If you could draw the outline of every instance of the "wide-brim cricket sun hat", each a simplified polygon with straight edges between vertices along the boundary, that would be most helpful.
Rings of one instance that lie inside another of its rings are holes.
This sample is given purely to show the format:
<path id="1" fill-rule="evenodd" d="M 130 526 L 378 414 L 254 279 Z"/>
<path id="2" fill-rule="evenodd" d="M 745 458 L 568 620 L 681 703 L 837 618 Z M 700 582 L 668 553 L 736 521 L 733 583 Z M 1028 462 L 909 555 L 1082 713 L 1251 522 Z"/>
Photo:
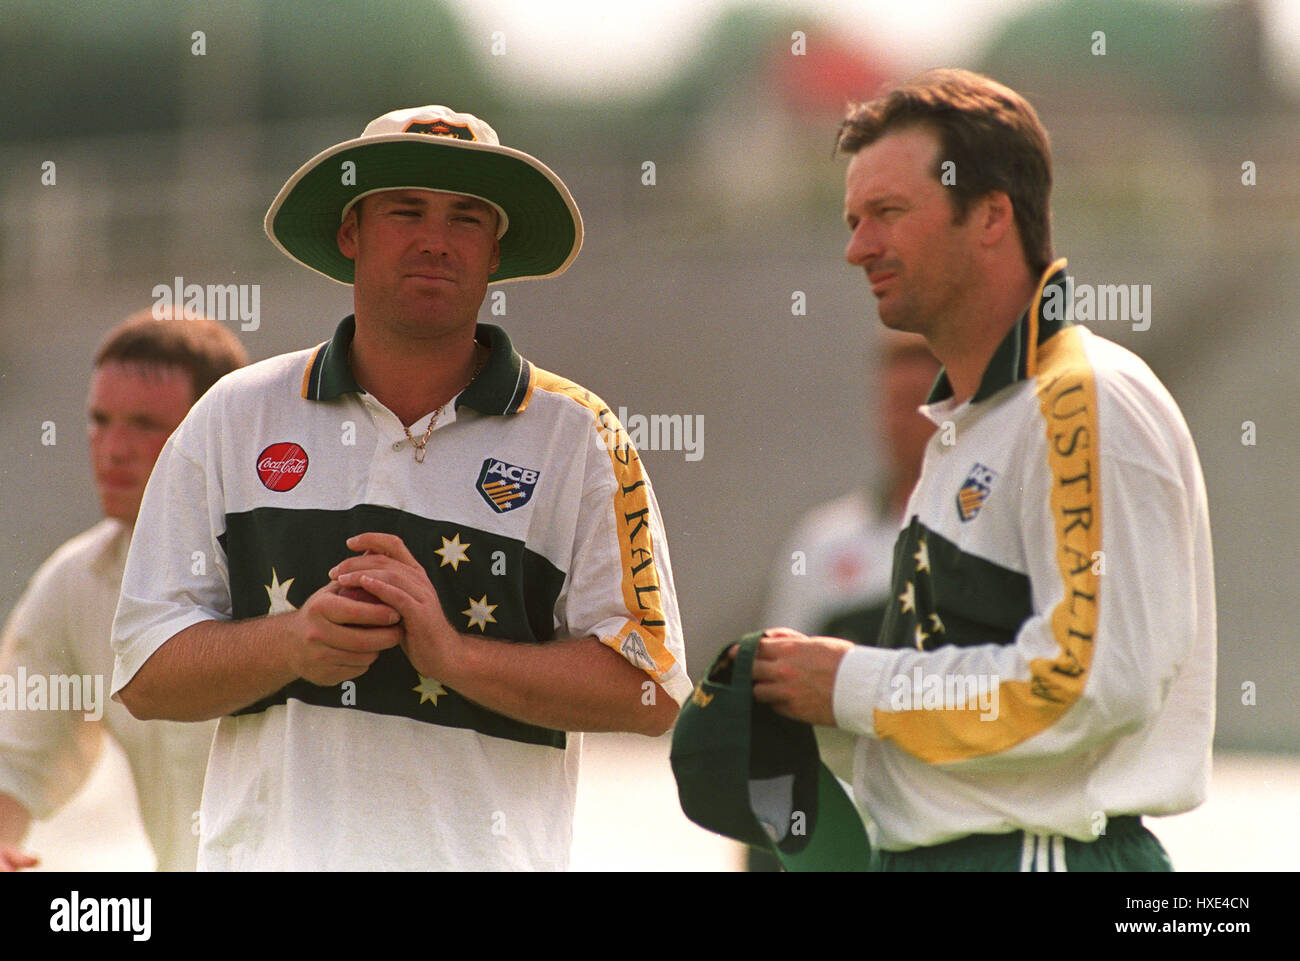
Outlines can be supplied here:
<path id="1" fill-rule="evenodd" d="M 359 137 L 334 145 L 313 157 L 290 177 L 266 212 L 265 229 L 272 242 L 292 259 L 343 284 L 354 282 L 354 263 L 338 250 L 337 230 L 349 206 L 368 194 L 393 189 L 425 189 L 473 196 L 494 206 L 502 217 L 499 228 L 500 262 L 489 282 L 549 277 L 564 272 L 582 248 L 583 226 L 580 213 L 567 187 L 549 167 L 522 151 L 501 145 L 495 131 L 481 119 L 438 104 L 393 111 L 370 122 Z"/>
<path id="2" fill-rule="evenodd" d="M 683 812 L 693 821 L 708 830 L 773 853 L 788 871 L 871 871 L 871 848 L 864 824 L 851 797 L 820 759 L 813 726 L 782 717 L 769 706 L 753 700 L 753 664 L 761 635 L 753 632 L 740 640 L 734 660 L 726 655 L 731 645 L 725 646 L 693 694 L 682 707 L 674 728 L 670 759 Z"/>

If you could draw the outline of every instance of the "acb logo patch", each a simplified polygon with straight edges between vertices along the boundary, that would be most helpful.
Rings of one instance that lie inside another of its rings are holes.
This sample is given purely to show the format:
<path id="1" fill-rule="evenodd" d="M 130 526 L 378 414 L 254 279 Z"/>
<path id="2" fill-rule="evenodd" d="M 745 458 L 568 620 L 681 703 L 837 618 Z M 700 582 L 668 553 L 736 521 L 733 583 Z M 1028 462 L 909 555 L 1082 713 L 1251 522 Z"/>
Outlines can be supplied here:
<path id="1" fill-rule="evenodd" d="M 976 462 L 957 494 L 956 503 L 959 516 L 962 522 L 970 521 L 976 517 L 988 496 L 998 473 Z"/>
<path id="2" fill-rule="evenodd" d="M 476 488 L 496 513 L 505 513 L 525 505 L 531 498 L 539 478 L 539 471 L 509 464 L 494 458 L 488 458 L 483 463 Z"/>
<path id="3" fill-rule="evenodd" d="M 404 128 L 403 133 L 423 133 L 435 136 L 440 136 L 475 142 L 476 138 L 468 125 L 454 124 L 442 119 L 430 121 L 423 121 L 413 120 Z"/>

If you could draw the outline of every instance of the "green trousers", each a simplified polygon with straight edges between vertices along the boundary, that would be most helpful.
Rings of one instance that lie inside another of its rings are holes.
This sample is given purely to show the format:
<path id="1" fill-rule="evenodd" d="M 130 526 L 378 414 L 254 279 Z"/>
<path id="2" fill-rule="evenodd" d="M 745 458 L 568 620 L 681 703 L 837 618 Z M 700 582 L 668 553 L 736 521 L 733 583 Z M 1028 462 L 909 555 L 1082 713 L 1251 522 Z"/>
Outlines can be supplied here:
<path id="1" fill-rule="evenodd" d="M 1168 872 L 1173 870 L 1169 857 L 1157 838 L 1143 824 L 1139 816 L 1119 816 L 1109 820 L 1105 832 L 1094 841 L 1085 843 L 1055 835 L 1037 835 L 1022 831 L 996 835 L 972 835 L 942 844 L 896 852 L 874 851 L 874 869 L 882 871 L 948 872 L 965 871 L 1005 872 L 1036 871 L 1107 872 Z"/>

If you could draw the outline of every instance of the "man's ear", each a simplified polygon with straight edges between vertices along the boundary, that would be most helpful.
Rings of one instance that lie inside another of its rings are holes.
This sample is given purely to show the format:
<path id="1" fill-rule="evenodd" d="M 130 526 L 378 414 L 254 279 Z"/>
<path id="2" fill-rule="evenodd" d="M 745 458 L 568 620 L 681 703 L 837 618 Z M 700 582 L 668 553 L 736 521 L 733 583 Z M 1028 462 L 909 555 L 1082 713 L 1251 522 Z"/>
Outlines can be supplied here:
<path id="1" fill-rule="evenodd" d="M 357 249 L 357 223 L 356 206 L 354 205 L 348 212 L 341 223 L 337 233 L 337 241 L 340 252 L 350 260 L 355 260 Z"/>
<path id="2" fill-rule="evenodd" d="M 500 257 L 499 240 L 494 240 L 493 252 L 489 264 L 489 275 L 493 274 L 498 270 L 500 263 Z"/>
<path id="3" fill-rule="evenodd" d="M 991 247 L 997 245 L 1015 226 L 1014 207 L 1009 195 L 1002 191 L 994 190 L 978 200 L 974 214 L 977 218 L 982 244 Z"/>

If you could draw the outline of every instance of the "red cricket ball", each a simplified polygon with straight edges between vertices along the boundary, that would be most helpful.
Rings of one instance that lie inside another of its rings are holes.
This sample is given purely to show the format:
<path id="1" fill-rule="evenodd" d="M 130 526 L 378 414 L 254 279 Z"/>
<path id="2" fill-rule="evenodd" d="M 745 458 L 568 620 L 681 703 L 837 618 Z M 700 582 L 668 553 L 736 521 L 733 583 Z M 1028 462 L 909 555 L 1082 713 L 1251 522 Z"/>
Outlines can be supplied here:
<path id="1" fill-rule="evenodd" d="M 339 592 L 340 596 L 351 600 L 375 604 L 381 604 L 385 603 L 371 593 L 360 587 L 343 587 Z"/>

